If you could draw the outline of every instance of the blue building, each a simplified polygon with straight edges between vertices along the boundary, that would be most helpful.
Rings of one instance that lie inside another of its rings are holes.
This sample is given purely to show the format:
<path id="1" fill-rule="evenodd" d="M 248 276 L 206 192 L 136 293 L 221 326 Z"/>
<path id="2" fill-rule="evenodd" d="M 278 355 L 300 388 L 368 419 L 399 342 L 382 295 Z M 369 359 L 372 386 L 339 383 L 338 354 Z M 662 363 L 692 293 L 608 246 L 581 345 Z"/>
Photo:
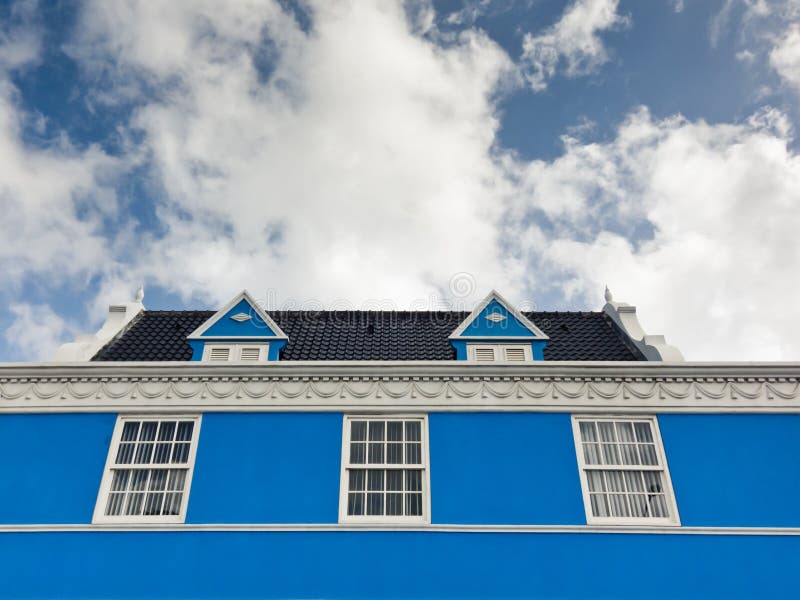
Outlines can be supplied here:
<path id="1" fill-rule="evenodd" d="M 471 312 L 264 311 L 245 291 L 218 311 L 149 311 L 138 301 L 111 307 L 103 329 L 62 347 L 53 363 L 0 365 L 0 598 L 795 598 L 800 545 L 800 365 L 789 363 L 689 363 L 661 337 L 644 334 L 633 307 L 610 298 L 600 312 L 519 312 L 494 291 Z"/>

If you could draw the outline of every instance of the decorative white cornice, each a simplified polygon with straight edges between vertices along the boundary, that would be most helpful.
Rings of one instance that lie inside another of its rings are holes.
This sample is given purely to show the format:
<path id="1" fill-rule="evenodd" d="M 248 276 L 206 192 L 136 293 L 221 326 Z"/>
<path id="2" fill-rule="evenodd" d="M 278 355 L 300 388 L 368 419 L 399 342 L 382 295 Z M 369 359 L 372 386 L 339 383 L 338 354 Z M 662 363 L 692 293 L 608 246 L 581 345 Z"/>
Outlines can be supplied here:
<path id="1" fill-rule="evenodd" d="M 12 364 L 0 365 L 0 412 L 204 411 L 510 411 L 621 412 L 767 412 L 800 413 L 800 363 L 657 363 L 639 362 L 596 363 L 554 362 L 521 365 L 467 364 L 463 361 L 399 362 L 364 362 L 289 362 L 253 365 L 186 363 L 140 363 Z"/>

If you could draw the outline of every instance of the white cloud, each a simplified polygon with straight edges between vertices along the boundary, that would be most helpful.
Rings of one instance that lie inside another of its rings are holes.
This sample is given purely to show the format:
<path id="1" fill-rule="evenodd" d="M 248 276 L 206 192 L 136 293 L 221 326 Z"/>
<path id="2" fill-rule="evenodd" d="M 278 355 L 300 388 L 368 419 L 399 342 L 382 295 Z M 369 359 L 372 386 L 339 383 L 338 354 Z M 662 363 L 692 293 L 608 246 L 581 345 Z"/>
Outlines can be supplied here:
<path id="1" fill-rule="evenodd" d="M 150 101 L 144 96 L 131 125 L 144 134 L 156 181 L 164 188 L 158 214 L 169 235 L 146 243 L 134 277 L 157 282 L 183 294 L 218 303 L 246 285 L 254 291 L 274 287 L 285 296 L 331 300 L 344 297 L 359 302 L 372 297 L 394 298 L 401 304 L 436 292 L 456 271 L 472 270 L 483 287 L 509 286 L 496 235 L 496 224 L 503 214 L 503 191 L 492 150 L 498 125 L 492 98 L 498 82 L 514 68 L 505 53 L 484 34 L 468 31 L 446 49 L 412 34 L 400 4 L 312 2 L 314 30 L 307 35 L 276 3 L 267 1 L 230 5 L 222 16 L 217 3 L 173 3 L 164 15 L 147 3 L 101 1 L 86 7 L 81 40 L 71 50 L 90 68 L 109 71 L 125 86 L 132 77 L 169 83 L 169 93 Z M 254 49 L 267 35 L 273 42 L 273 73 L 266 83 L 253 64 Z M 114 61 L 101 63 L 110 53 Z"/>
<path id="2" fill-rule="evenodd" d="M 600 36 L 602 32 L 629 25 L 629 19 L 617 12 L 618 0 L 575 0 L 564 12 L 559 21 L 539 35 L 526 34 L 523 43 L 523 54 L 521 59 L 525 79 L 534 91 L 541 91 L 547 88 L 547 83 L 556 73 L 560 65 L 564 64 L 564 73 L 570 78 L 590 73 L 609 59 L 607 50 Z"/>
<path id="3" fill-rule="evenodd" d="M 28 67 L 40 60 L 40 30 L 34 19 L 35 3 L 19 2 L 11 7 L 12 19 L 0 28 L 0 178 L 0 240 L 0 269 L 4 286 L 17 286 L 24 278 L 39 275 L 47 276 L 51 284 L 95 270 L 104 259 L 106 244 L 101 232 L 102 219 L 116 210 L 113 189 L 102 183 L 116 163 L 97 148 L 76 149 L 65 136 L 57 133 L 37 147 L 24 142 L 23 129 L 30 120 L 42 131 L 43 116 L 29 114 L 21 107 L 18 93 L 9 76 L 17 69 Z"/>
<path id="4" fill-rule="evenodd" d="M 8 344 L 17 351 L 20 359 L 25 360 L 43 361 L 51 359 L 57 347 L 62 343 L 68 340 L 74 333 L 65 320 L 54 312 L 49 306 L 42 304 L 12 304 L 9 308 L 14 320 L 4 331 L 4 336 Z"/>
<path id="5" fill-rule="evenodd" d="M 495 286 L 514 299 L 564 298 L 575 306 L 599 307 L 604 282 L 610 284 L 617 298 L 638 303 L 647 330 L 665 334 L 692 359 L 798 358 L 800 328 L 786 311 L 800 301 L 793 268 L 800 260 L 796 239 L 800 174 L 797 154 L 789 149 L 790 125 L 782 114 L 769 109 L 740 124 L 709 124 L 676 117 L 657 121 L 644 108 L 631 114 L 611 141 L 592 144 L 590 122 L 567 131 L 564 153 L 555 160 L 524 162 L 497 147 L 497 92 L 516 69 L 507 55 L 483 33 L 467 30 L 441 46 L 396 4 L 311 2 L 314 26 L 306 33 L 276 1 L 252 0 L 249 4 L 171 3 L 156 12 L 150 2 L 97 1 L 87 5 L 70 52 L 100 84 L 93 91 L 98 102 L 136 102 L 137 108 L 126 128 L 142 139 L 117 161 L 96 149 L 78 150 L 60 137 L 46 148 L 30 148 L 21 141 L 22 112 L 9 83 L 0 97 L 0 159 L 12 166 L 0 172 L 0 233 L 13 242 L 0 248 L 4 283 L 17 283 L 31 273 L 57 281 L 96 277 L 101 288 L 97 303 L 126 300 L 141 281 L 215 306 L 246 286 L 262 298 L 271 287 L 279 297 L 331 302 L 344 297 L 357 306 L 372 298 L 390 298 L 401 306 L 442 291 L 455 272 L 473 273 L 480 293 Z M 556 62 L 573 75 L 608 58 L 597 33 L 622 24 L 614 2 L 602 4 L 612 11 L 575 13 L 590 3 L 576 2 L 550 31 Z M 146 184 L 156 190 L 155 218 L 162 233 L 107 235 L 102 224 L 120 213 L 114 193 L 114 171 L 139 162 L 146 155 Z M 71 327 L 45 307 L 14 307 L 19 353 L 41 356 Z M 553 73 L 542 66 L 543 85 Z M 25 337 L 27 327 L 41 340 Z"/>
<path id="6" fill-rule="evenodd" d="M 770 65 L 775 69 L 782 79 L 798 91 L 800 91 L 800 24 L 795 24 L 787 29 L 770 52 L 769 59 Z"/>
<path id="7" fill-rule="evenodd" d="M 533 206 L 545 211 L 551 228 L 529 224 L 509 233 L 531 244 L 530 261 L 583 303 L 597 303 L 603 283 L 608 283 L 618 299 L 638 303 L 647 331 L 665 334 L 692 360 L 743 359 L 783 359 L 800 357 L 800 326 L 791 312 L 800 301 L 795 268 L 800 262 L 800 248 L 796 233 L 800 227 L 800 157 L 789 149 L 790 127 L 785 115 L 768 109 L 739 125 L 697 123 L 678 117 L 655 121 L 644 108 L 632 114 L 620 127 L 614 140 L 604 144 L 569 142 L 564 155 L 553 162 L 536 162 L 525 168 L 520 213 Z M 653 235 L 638 242 L 633 232 L 651 228 Z"/>

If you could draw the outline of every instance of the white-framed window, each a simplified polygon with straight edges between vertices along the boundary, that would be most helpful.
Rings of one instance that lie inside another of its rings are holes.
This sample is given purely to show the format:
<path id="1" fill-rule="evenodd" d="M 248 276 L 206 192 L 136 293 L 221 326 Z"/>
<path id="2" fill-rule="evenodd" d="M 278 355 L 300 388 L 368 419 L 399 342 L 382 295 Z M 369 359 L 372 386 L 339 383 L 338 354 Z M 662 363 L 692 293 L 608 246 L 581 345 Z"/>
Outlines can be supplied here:
<path id="1" fill-rule="evenodd" d="M 530 344 L 467 344 L 468 359 L 475 362 L 523 362 L 532 360 L 531 348 Z"/>
<path id="2" fill-rule="evenodd" d="M 120 415 L 115 426 L 93 518 L 94 523 L 184 522 L 194 465 L 201 419 L 199 415 L 182 415 L 146 416 Z"/>
<path id="3" fill-rule="evenodd" d="M 205 342 L 203 350 L 202 361 L 207 362 L 266 362 L 268 358 L 269 343 L 246 343 L 228 344 L 211 343 Z"/>
<path id="4" fill-rule="evenodd" d="M 430 491 L 427 416 L 358 416 L 344 415 L 340 502 L 340 521 L 375 522 L 430 522 Z"/>
<path id="5" fill-rule="evenodd" d="M 649 524 L 662 525 L 679 525 L 680 521 L 657 420 L 654 416 L 573 416 L 573 428 L 587 520 L 588 524 L 633 525 Z"/>

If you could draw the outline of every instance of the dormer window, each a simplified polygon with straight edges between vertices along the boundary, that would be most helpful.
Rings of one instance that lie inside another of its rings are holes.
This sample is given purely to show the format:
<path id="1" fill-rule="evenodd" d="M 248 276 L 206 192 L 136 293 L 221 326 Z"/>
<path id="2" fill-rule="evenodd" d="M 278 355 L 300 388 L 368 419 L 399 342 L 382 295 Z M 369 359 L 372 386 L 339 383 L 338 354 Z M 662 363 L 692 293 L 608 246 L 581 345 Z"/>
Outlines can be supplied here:
<path id="1" fill-rule="evenodd" d="M 468 360 L 476 362 L 524 362 L 533 360 L 530 345 L 522 344 L 467 344 Z"/>
<path id="2" fill-rule="evenodd" d="M 207 362 L 236 362 L 259 363 L 279 360 L 281 350 L 287 343 L 288 337 L 245 289 L 188 336 L 187 340 L 193 351 L 192 360 Z"/>
<path id="3" fill-rule="evenodd" d="M 449 337 L 451 343 L 456 352 L 456 359 L 477 362 L 524 362 L 536 360 L 544 360 L 544 349 L 550 338 L 521 312 L 506 301 L 496 291 L 492 291 L 461 323 Z"/>
<path id="4" fill-rule="evenodd" d="M 203 362 L 267 362 L 269 351 L 269 344 L 226 344 L 206 343 L 204 347 L 202 359 Z"/>

